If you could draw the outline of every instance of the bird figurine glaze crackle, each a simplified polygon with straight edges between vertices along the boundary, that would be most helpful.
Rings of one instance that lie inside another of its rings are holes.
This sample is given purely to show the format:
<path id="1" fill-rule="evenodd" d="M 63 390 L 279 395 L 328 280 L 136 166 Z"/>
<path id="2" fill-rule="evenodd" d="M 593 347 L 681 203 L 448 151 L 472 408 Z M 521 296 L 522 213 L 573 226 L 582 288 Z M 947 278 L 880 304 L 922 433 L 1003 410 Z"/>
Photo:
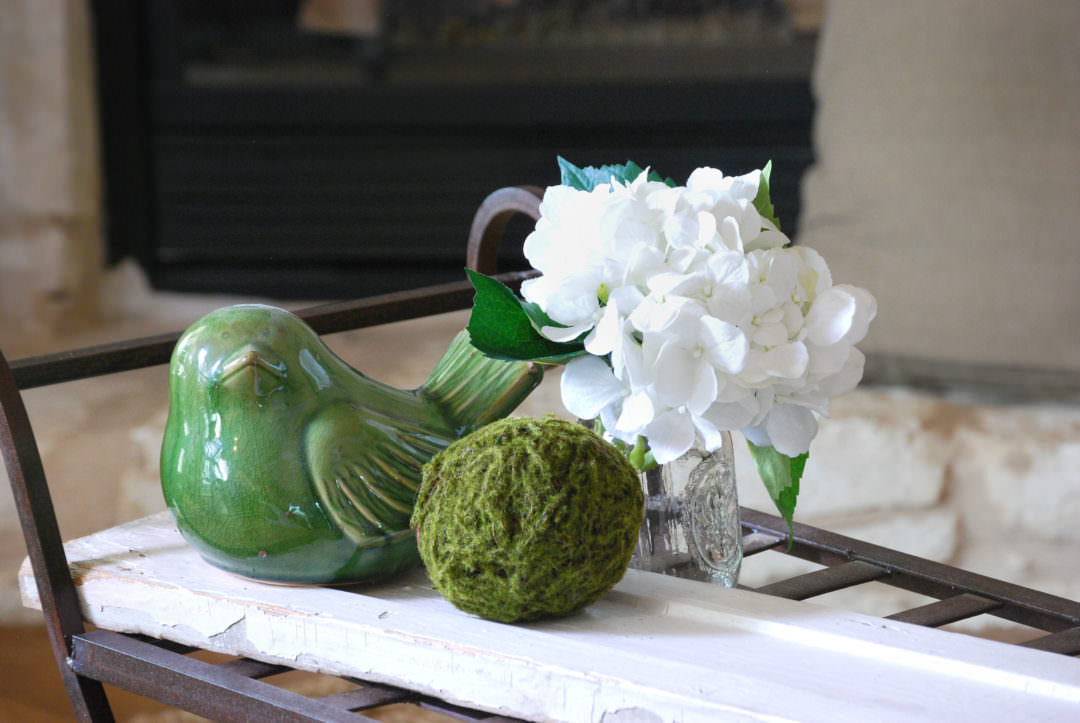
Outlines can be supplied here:
<path id="1" fill-rule="evenodd" d="M 191 326 L 176 343 L 170 366 L 170 403 L 161 456 L 163 494 L 184 537 L 208 562 L 227 571 L 258 580 L 303 584 L 342 584 L 380 579 L 419 563 L 416 537 L 409 523 L 425 462 L 458 438 L 512 412 L 540 382 L 543 372 L 535 365 L 486 358 L 471 345 L 466 331 L 459 333 L 422 387 L 405 391 L 366 377 L 334 354 L 305 322 L 283 309 L 253 304 L 218 308 Z"/>

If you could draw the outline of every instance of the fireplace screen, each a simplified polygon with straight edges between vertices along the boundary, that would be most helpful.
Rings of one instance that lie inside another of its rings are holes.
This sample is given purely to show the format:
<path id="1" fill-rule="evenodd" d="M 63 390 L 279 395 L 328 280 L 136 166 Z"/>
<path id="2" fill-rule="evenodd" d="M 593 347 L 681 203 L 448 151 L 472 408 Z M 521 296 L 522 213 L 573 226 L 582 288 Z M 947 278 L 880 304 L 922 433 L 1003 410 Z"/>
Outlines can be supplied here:
<path id="1" fill-rule="evenodd" d="M 425 0 L 284 0 L 115 2 L 95 0 L 112 257 L 135 255 L 159 288 L 310 297 L 353 297 L 462 278 L 464 243 L 473 211 L 489 192 L 506 185 L 557 183 L 556 155 L 583 166 L 632 160 L 680 180 L 699 164 L 739 173 L 773 160 L 776 206 L 788 229 L 796 227 L 800 176 L 811 160 L 809 79 L 820 3 L 759 0 L 701 0 L 694 2 L 519 0 L 436 2 Z M 510 242 L 502 260 L 506 268 L 521 268 L 525 262 Z M 519 241 L 529 228 L 520 225 L 510 231 Z"/>
<path id="2" fill-rule="evenodd" d="M 771 0 L 694 2 L 572 2 L 565 0 L 485 0 L 454 2 L 351 0 L 305 0 L 301 2 L 186 2 L 179 7 L 183 33 L 178 48 L 186 82 L 210 86 L 260 84 L 274 86 L 329 85 L 355 87 L 446 85 L 450 86 L 662 82 L 770 77 L 806 78 L 813 50 L 812 19 L 790 13 L 787 6 Z"/>

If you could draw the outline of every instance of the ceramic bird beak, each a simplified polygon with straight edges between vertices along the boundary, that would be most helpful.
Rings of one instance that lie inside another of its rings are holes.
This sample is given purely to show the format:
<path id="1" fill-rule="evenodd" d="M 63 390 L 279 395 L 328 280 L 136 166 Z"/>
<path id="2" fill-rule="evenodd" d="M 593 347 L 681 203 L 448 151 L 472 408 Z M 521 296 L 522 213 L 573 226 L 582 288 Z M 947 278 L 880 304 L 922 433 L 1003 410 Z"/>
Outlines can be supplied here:
<path id="1" fill-rule="evenodd" d="M 250 394 L 254 398 L 261 398 L 282 387 L 287 371 L 285 363 L 271 352 L 257 345 L 249 344 L 234 353 L 222 364 L 219 378 L 222 385 L 231 390 Z"/>

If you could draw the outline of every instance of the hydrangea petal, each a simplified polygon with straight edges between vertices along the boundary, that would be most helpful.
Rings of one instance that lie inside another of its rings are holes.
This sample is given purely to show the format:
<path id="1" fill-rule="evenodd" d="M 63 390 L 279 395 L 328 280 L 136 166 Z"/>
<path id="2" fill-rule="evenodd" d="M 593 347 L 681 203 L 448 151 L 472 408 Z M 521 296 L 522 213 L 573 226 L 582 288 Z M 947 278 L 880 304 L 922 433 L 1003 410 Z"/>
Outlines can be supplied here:
<path id="1" fill-rule="evenodd" d="M 704 316 L 701 320 L 701 338 L 705 353 L 709 361 L 723 371 L 733 374 L 739 373 L 744 368 L 749 348 L 749 344 L 744 333 L 735 325 L 711 316 Z"/>
<path id="2" fill-rule="evenodd" d="M 762 175 L 760 169 L 756 169 L 744 174 L 731 178 L 730 191 L 731 195 L 741 200 L 752 201 L 756 196 L 758 192 Z"/>
<path id="3" fill-rule="evenodd" d="M 756 390 L 755 397 L 758 407 L 751 425 L 759 425 L 764 422 L 768 414 L 773 408 L 775 404 L 776 393 L 774 388 L 770 386 Z"/>
<path id="4" fill-rule="evenodd" d="M 718 429 L 723 430 L 741 429 L 750 423 L 753 419 L 755 409 L 742 403 L 725 403 L 717 402 L 712 405 L 700 416 Z"/>
<path id="5" fill-rule="evenodd" d="M 761 447 L 766 447 L 771 446 L 771 441 L 765 428 L 764 424 L 752 426 L 747 426 L 740 428 L 740 432 L 745 437 L 747 441 L 756 446 Z"/>
<path id="6" fill-rule="evenodd" d="M 737 402 L 751 407 L 756 410 L 757 406 L 754 392 L 741 384 L 738 377 L 721 377 L 723 382 L 718 391 L 716 401 L 724 403 L 732 403 Z"/>
<path id="7" fill-rule="evenodd" d="M 716 425 L 709 419 L 703 416 L 692 415 L 692 421 L 703 446 L 706 451 L 714 451 L 722 446 L 724 441 L 723 432 L 728 428 Z"/>
<path id="8" fill-rule="evenodd" d="M 731 285 L 723 284 L 715 287 L 712 294 L 707 300 L 707 308 L 710 315 L 725 321 L 736 324 L 749 323 L 752 316 L 752 299 L 750 289 L 745 285 Z"/>
<path id="9" fill-rule="evenodd" d="M 824 290 L 832 287 L 833 283 L 830 270 L 825 260 L 819 252 L 809 247 L 797 246 L 792 249 L 800 258 L 803 264 L 800 274 L 800 284 L 805 286 L 810 293 L 808 298 L 813 299 Z"/>
<path id="10" fill-rule="evenodd" d="M 618 342 L 618 336 L 621 334 L 623 319 L 619 312 L 617 303 L 612 302 L 603 308 L 603 312 L 599 321 L 584 341 L 584 345 L 587 352 L 594 355 L 601 356 L 611 353 Z"/>
<path id="11" fill-rule="evenodd" d="M 842 344 L 835 344 L 827 346 L 820 346 L 807 342 L 807 348 L 809 356 L 808 373 L 811 377 L 821 379 L 837 373 L 843 368 L 853 347 Z"/>
<path id="12" fill-rule="evenodd" d="M 691 294 L 705 285 L 707 278 L 704 272 L 690 274 L 675 272 L 667 272 L 654 275 L 647 282 L 649 290 L 659 296 Z"/>
<path id="13" fill-rule="evenodd" d="M 548 297 L 553 290 L 557 288 L 558 280 L 546 275 L 541 276 L 523 281 L 520 288 L 521 294 L 524 299 L 530 302 L 538 304 L 542 308 L 546 307 L 546 302 Z"/>
<path id="14" fill-rule="evenodd" d="M 609 304 L 616 304 L 620 313 L 625 316 L 632 312 L 637 306 L 645 298 L 643 293 L 635 286 L 631 285 L 622 285 L 612 290 L 609 296 Z"/>
<path id="15" fill-rule="evenodd" d="M 644 205 L 628 200 L 621 200 L 606 209 L 599 225 L 600 238 L 609 240 L 613 245 L 612 250 L 620 254 L 626 253 L 634 245 L 640 243 L 653 243 L 659 230 L 653 223 L 654 216 Z"/>
<path id="16" fill-rule="evenodd" d="M 837 343 L 851 330 L 856 311 L 856 301 L 853 295 L 838 287 L 833 287 L 817 296 L 806 317 L 805 324 L 809 341 L 820 346 L 826 346 Z"/>
<path id="17" fill-rule="evenodd" d="M 594 321 L 598 320 L 597 314 L 600 308 L 597 292 L 602 280 L 599 274 L 589 271 L 563 279 L 562 283 L 548 295 L 543 309 L 551 319 L 561 324 L 569 325 L 578 324 L 590 319 Z"/>
<path id="18" fill-rule="evenodd" d="M 643 346 L 638 344 L 631 336 L 623 334 L 619 345 L 612 354 L 613 365 L 617 360 L 616 374 L 633 388 L 646 387 L 652 385 L 652 377 L 651 368 L 645 364 Z"/>
<path id="19" fill-rule="evenodd" d="M 739 211 L 736 216 L 739 226 L 740 235 L 744 243 L 744 251 L 751 250 L 754 241 L 760 236 L 763 226 L 763 219 L 750 199 L 737 199 Z"/>
<path id="20" fill-rule="evenodd" d="M 700 251 L 691 245 L 686 247 L 676 248 L 670 251 L 667 261 L 670 268 L 680 272 L 689 272 L 694 266 L 696 261 L 700 258 Z"/>
<path id="21" fill-rule="evenodd" d="M 764 347 L 772 347 L 784 344 L 789 341 L 789 330 L 783 323 L 777 322 L 763 324 L 754 331 L 753 338 L 754 343 Z"/>
<path id="22" fill-rule="evenodd" d="M 657 416 L 648 426 L 645 430 L 649 445 L 655 459 L 660 464 L 665 464 L 679 458 L 688 451 L 693 444 L 695 437 L 695 428 L 689 415 L 675 410 L 669 410 Z"/>
<path id="23" fill-rule="evenodd" d="M 630 316 L 630 321 L 634 328 L 643 333 L 656 333 L 663 332 L 675 321 L 678 316 L 683 304 L 681 300 L 674 299 L 665 301 L 659 295 L 649 294 L 638 306 Z"/>
<path id="24" fill-rule="evenodd" d="M 766 262 L 766 283 L 774 292 L 777 300 L 785 300 L 789 298 L 796 286 L 798 279 L 798 263 L 795 258 L 783 249 L 769 251 Z"/>
<path id="25" fill-rule="evenodd" d="M 698 237 L 699 227 L 697 219 L 689 214 L 679 214 L 666 219 L 662 228 L 664 236 L 668 244 L 676 248 L 680 248 L 694 245 Z"/>
<path id="26" fill-rule="evenodd" d="M 865 363 L 865 357 L 861 351 L 854 347 L 849 347 L 849 353 L 842 366 L 837 372 L 822 379 L 818 385 L 818 391 L 823 395 L 829 397 L 846 393 L 854 389 L 862 379 Z"/>
<path id="27" fill-rule="evenodd" d="M 697 214 L 697 224 L 698 228 L 697 237 L 694 242 L 698 247 L 703 247 L 710 243 L 717 234 L 717 224 L 716 217 L 711 213 L 703 211 Z"/>
<path id="28" fill-rule="evenodd" d="M 560 389 L 563 404 L 570 413 L 582 419 L 593 419 L 607 406 L 622 399 L 627 391 L 623 383 L 616 378 L 609 367 L 602 359 L 592 356 L 583 356 L 572 359 L 565 367 L 561 376 Z"/>
<path id="29" fill-rule="evenodd" d="M 774 290 L 769 286 L 762 284 L 755 284 L 750 287 L 751 300 L 750 298 L 750 311 L 755 314 L 764 312 L 776 306 L 780 302 Z"/>
<path id="30" fill-rule="evenodd" d="M 723 217 L 718 225 L 718 233 L 727 248 L 740 253 L 744 252 L 744 245 L 738 221 L 733 217 L 729 215 Z"/>
<path id="31" fill-rule="evenodd" d="M 683 406 L 693 396 L 696 377 L 695 373 L 698 361 L 691 352 L 673 340 L 662 346 L 655 359 L 653 366 L 655 377 L 654 385 L 659 399 L 667 406 Z"/>
<path id="32" fill-rule="evenodd" d="M 699 414 L 705 411 L 716 399 L 718 385 L 716 373 L 711 365 L 700 360 L 694 372 L 693 388 L 690 395 L 686 402 L 687 409 L 693 414 Z"/>
<path id="33" fill-rule="evenodd" d="M 682 195 L 682 190 L 678 188 L 674 188 L 663 185 L 660 188 L 650 189 L 646 197 L 646 207 L 652 210 L 660 212 L 664 216 L 669 216 L 674 214 Z"/>
<path id="34" fill-rule="evenodd" d="M 643 390 L 633 394 L 623 402 L 622 411 L 615 425 L 616 430 L 629 436 L 631 435 L 635 437 L 643 432 L 645 428 L 652 422 L 655 415 L 655 409 L 652 399 L 648 393 Z"/>
<path id="35" fill-rule="evenodd" d="M 844 284 L 832 288 L 840 289 L 850 295 L 855 303 L 855 310 L 850 329 L 844 337 L 844 342 L 850 344 L 861 342 L 868 332 L 870 322 L 876 317 L 877 309 L 876 299 L 865 289 Z"/>
<path id="36" fill-rule="evenodd" d="M 806 346 L 799 341 L 775 347 L 764 352 L 760 357 L 762 369 L 770 376 L 788 379 L 797 379 L 803 375 L 808 365 L 808 354 Z"/>
<path id="37" fill-rule="evenodd" d="M 711 255 L 707 262 L 708 271 L 718 283 L 725 284 L 746 285 L 749 281 L 749 268 L 743 255 L 737 252 L 724 250 Z"/>
<path id="38" fill-rule="evenodd" d="M 666 268 L 666 260 L 664 251 L 651 244 L 643 244 L 634 248 L 631 254 L 630 260 L 630 264 L 634 271 L 641 274 L 643 278 Z"/>
<path id="39" fill-rule="evenodd" d="M 788 404 L 775 406 L 765 421 L 765 426 L 773 447 L 780 453 L 790 457 L 795 457 L 808 451 L 811 441 L 816 434 L 818 426 L 817 419 L 810 410 L 804 407 Z"/>
<path id="40" fill-rule="evenodd" d="M 716 194 L 724 194 L 730 189 L 734 179 L 726 176 L 718 169 L 710 167 L 701 167 L 694 170 L 687 179 L 686 188 L 695 192 L 710 192 Z"/>
<path id="41" fill-rule="evenodd" d="M 545 325 L 541 327 L 540 332 L 543 336 L 553 341 L 564 343 L 573 341 L 587 331 L 593 326 L 591 320 L 589 322 L 563 327 Z"/>
<path id="42" fill-rule="evenodd" d="M 801 310 L 799 306 L 791 302 L 786 302 L 783 307 L 782 322 L 784 326 L 788 331 L 789 335 L 794 336 L 800 332 L 804 323 L 804 318 Z"/>
<path id="43" fill-rule="evenodd" d="M 765 250 L 784 247 L 791 243 L 790 238 L 781 232 L 776 230 L 764 229 L 745 245 L 747 251 L 760 250 Z"/>

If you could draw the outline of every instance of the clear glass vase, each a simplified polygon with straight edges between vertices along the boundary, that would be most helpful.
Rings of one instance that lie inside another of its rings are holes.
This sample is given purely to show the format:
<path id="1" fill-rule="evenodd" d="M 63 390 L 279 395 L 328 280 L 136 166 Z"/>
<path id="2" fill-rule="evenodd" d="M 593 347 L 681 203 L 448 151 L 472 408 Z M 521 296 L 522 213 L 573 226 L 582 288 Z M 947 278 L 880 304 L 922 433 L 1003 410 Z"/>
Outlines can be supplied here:
<path id="1" fill-rule="evenodd" d="M 641 474 L 645 498 L 645 516 L 630 567 L 697 580 L 709 581 L 731 587 L 736 584 L 742 559 L 742 540 L 732 444 L 730 434 L 724 433 L 724 444 L 711 453 L 695 445 L 679 459 Z"/>

